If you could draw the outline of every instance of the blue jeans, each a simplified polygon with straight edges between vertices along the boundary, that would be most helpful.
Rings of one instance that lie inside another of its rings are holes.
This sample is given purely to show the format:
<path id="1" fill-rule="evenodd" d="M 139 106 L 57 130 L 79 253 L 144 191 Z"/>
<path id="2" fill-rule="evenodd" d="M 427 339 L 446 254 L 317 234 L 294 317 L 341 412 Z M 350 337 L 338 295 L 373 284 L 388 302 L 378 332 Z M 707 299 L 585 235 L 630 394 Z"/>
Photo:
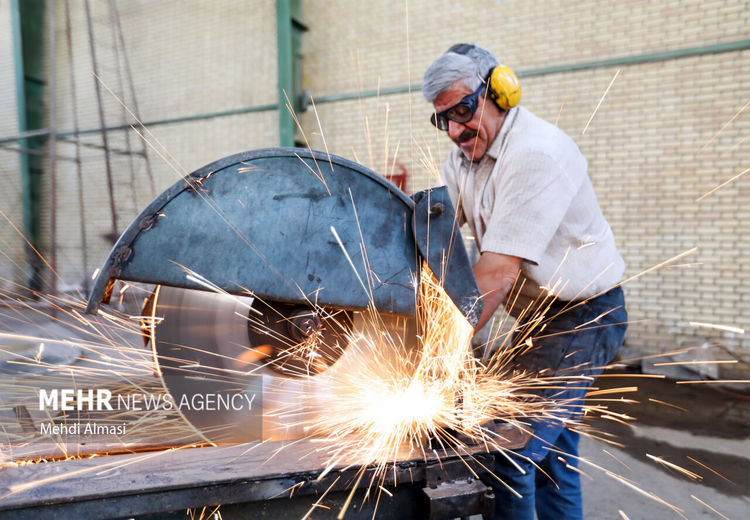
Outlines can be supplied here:
<path id="1" fill-rule="evenodd" d="M 525 448 L 506 454 L 496 454 L 495 474 L 524 498 L 520 498 L 498 483 L 492 484 L 496 498 L 495 519 L 534 520 L 535 508 L 539 520 L 583 519 L 579 474 L 568 466 L 577 467 L 578 446 L 579 436 L 555 418 L 565 420 L 578 419 L 586 391 L 591 382 L 577 379 L 556 386 L 565 388 L 545 389 L 537 392 L 542 398 L 566 403 L 565 409 L 550 419 L 529 421 L 535 434 Z M 613 358 L 624 338 L 627 318 L 623 290 L 618 287 L 590 301 L 572 308 L 573 304 L 555 303 L 545 316 L 551 317 L 560 312 L 541 332 L 535 330 L 534 348 L 515 359 L 519 369 L 534 372 L 549 368 L 543 375 L 577 376 L 582 375 L 596 377 Z M 525 475 L 509 461 L 508 457 L 525 470 Z"/>

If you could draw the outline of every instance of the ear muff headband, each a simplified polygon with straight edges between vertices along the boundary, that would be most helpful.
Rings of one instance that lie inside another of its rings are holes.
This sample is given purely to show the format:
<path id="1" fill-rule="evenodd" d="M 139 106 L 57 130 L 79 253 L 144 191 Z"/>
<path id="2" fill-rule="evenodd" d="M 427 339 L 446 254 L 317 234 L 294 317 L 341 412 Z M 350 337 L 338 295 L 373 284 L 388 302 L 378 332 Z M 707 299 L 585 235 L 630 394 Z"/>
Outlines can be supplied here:
<path id="1" fill-rule="evenodd" d="M 521 86 L 518 78 L 510 67 L 500 65 L 493 68 L 488 75 L 487 80 L 489 83 L 488 93 L 490 97 L 500 109 L 507 110 L 519 104 L 521 97 Z"/>

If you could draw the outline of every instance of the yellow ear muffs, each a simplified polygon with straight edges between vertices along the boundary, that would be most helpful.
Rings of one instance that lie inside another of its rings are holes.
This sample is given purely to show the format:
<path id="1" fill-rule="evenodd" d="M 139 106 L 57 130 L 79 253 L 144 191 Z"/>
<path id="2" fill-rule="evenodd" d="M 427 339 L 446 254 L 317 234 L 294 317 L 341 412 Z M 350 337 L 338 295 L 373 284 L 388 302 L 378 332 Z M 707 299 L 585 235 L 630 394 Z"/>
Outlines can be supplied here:
<path id="1" fill-rule="evenodd" d="M 488 77 L 489 84 L 488 93 L 492 100 L 503 110 L 507 110 L 519 104 L 521 97 L 521 86 L 518 78 L 510 67 L 500 65 L 495 67 L 490 73 Z"/>

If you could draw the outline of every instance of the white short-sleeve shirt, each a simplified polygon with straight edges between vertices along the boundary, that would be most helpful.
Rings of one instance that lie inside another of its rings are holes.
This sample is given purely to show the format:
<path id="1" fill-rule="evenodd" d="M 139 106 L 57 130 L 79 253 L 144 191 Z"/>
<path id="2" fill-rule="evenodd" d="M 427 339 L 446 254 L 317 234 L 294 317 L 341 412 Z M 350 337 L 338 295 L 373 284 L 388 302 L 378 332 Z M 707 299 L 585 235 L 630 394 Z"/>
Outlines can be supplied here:
<path id="1" fill-rule="evenodd" d="M 457 146 L 452 151 L 442 170 L 442 175 L 461 220 L 469 224 L 480 252 L 493 252 L 523 258 L 521 269 L 528 285 L 526 292 L 531 297 L 542 289 L 550 290 L 561 300 L 581 300 L 607 290 L 621 281 L 626 266 L 616 247 L 612 231 L 602 213 L 587 172 L 587 163 L 575 142 L 561 130 L 519 106 L 509 111 L 500 131 L 480 161 L 472 165 Z"/>

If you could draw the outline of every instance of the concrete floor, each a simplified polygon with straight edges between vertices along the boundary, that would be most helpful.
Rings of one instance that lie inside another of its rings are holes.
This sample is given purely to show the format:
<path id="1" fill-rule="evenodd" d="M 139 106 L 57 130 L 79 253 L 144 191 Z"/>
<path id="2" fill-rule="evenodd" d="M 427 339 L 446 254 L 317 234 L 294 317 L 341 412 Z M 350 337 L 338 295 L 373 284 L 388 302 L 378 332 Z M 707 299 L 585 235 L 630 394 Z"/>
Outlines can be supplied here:
<path id="1" fill-rule="evenodd" d="M 700 473 L 706 478 L 701 482 L 694 482 L 671 471 L 660 468 L 656 462 L 643 460 L 641 446 L 630 446 L 625 449 L 614 448 L 596 440 L 584 439 L 581 444 L 581 455 L 589 461 L 620 474 L 660 499 L 681 509 L 682 515 L 666 506 L 629 488 L 623 484 L 595 469 L 584 469 L 592 478 L 583 478 L 584 510 L 586 518 L 596 519 L 624 518 L 619 512 L 624 513 L 630 520 L 642 520 L 674 518 L 713 519 L 725 517 L 733 519 L 750 519 L 750 492 L 747 475 L 750 470 L 750 455 L 748 451 L 748 441 L 726 441 L 713 437 L 693 436 L 664 428 L 654 429 L 646 427 L 638 429 L 639 437 L 649 442 L 656 438 L 686 455 L 710 452 L 726 459 L 728 463 L 735 464 L 732 473 L 744 472 L 746 477 L 726 484 L 706 470 Z M 686 436 L 699 447 L 695 448 L 680 444 Z M 695 472 L 701 471 L 694 465 L 690 465 Z M 714 508 L 718 513 L 711 511 L 708 506 Z M 742 449 L 745 455 L 738 455 Z M 708 507 L 697 501 L 702 500 Z"/>
<path id="2" fill-rule="evenodd" d="M 588 461 L 625 478 L 652 496 L 677 507 L 677 511 L 627 486 L 587 463 L 582 463 L 581 468 L 588 476 L 582 477 L 585 516 L 592 519 L 627 518 L 631 520 L 671 518 L 706 519 L 728 518 L 744 520 L 750 518 L 750 399 L 739 394 L 730 394 L 702 385 L 675 385 L 671 380 L 648 380 L 624 377 L 610 378 L 603 386 L 639 385 L 638 394 L 629 396 L 641 404 L 618 405 L 619 411 L 627 413 L 636 419 L 630 427 L 603 420 L 589 421 L 598 429 L 616 435 L 615 440 L 626 446 L 622 448 L 591 438 L 582 438 L 580 455 Z M 651 459 L 648 455 L 657 457 L 700 475 L 701 479 L 692 479 Z M 678 406 L 684 410 L 648 401 L 649 397 Z"/>

